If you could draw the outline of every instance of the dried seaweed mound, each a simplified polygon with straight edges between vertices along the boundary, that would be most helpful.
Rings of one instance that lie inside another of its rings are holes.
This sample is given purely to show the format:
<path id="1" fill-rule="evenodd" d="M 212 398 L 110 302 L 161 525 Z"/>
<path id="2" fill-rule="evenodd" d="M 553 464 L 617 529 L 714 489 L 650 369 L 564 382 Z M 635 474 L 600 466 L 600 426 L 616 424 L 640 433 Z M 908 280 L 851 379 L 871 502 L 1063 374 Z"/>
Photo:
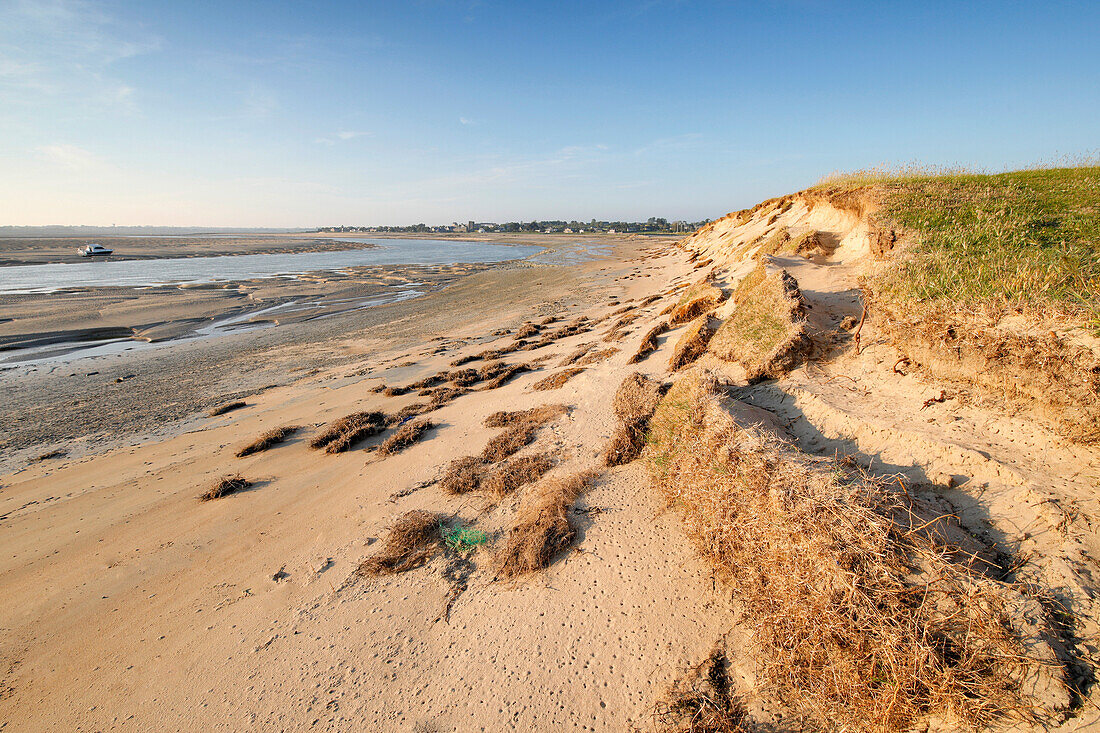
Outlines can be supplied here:
<path id="1" fill-rule="evenodd" d="M 243 478 L 240 474 L 221 476 L 217 481 L 198 498 L 202 501 L 209 501 L 244 490 L 252 486 L 252 482 Z"/>
<path id="2" fill-rule="evenodd" d="M 283 442 L 301 428 L 295 425 L 288 425 L 272 429 L 264 433 L 251 443 L 239 449 L 235 455 L 238 457 L 244 457 L 259 452 L 265 451 L 273 446 Z"/>
<path id="3" fill-rule="evenodd" d="M 352 413 L 330 424 L 319 434 L 311 440 L 310 447 L 317 449 L 325 448 L 327 453 L 333 454 L 349 450 L 356 442 L 381 432 L 386 428 L 387 420 L 385 413 L 375 411 Z"/>
<path id="4" fill-rule="evenodd" d="M 375 576 L 403 572 L 420 566 L 429 560 L 442 539 L 443 515 L 424 510 L 414 510 L 405 514 L 398 519 L 390 530 L 381 552 L 367 559 L 360 564 L 356 571 L 359 576 Z"/>
<path id="5" fill-rule="evenodd" d="M 576 500 L 592 481 L 594 475 L 587 471 L 560 478 L 549 478 L 540 483 L 521 505 L 514 523 L 503 539 L 494 559 L 497 575 L 508 578 L 537 571 L 548 566 L 556 555 L 571 545 L 576 536 L 576 530 L 570 521 L 568 514 Z"/>

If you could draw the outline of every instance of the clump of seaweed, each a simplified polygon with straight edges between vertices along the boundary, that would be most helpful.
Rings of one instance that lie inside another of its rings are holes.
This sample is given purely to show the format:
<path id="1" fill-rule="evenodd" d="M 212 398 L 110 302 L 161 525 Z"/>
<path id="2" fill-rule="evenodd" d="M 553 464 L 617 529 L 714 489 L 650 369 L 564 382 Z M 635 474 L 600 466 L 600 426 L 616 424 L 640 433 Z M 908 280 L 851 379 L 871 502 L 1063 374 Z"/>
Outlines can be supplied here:
<path id="1" fill-rule="evenodd" d="M 577 533 L 567 513 L 594 478 L 593 472 L 585 471 L 564 477 L 545 479 L 537 485 L 522 503 L 513 524 L 501 542 L 494 561 L 497 574 L 502 577 L 509 578 L 537 571 L 548 566 L 554 557 L 573 543 Z"/>
<path id="2" fill-rule="evenodd" d="M 325 448 L 327 453 L 333 454 L 346 451 L 352 447 L 356 442 L 381 432 L 385 429 L 387 422 L 386 414 L 376 411 L 353 413 L 333 422 L 311 440 L 310 447 L 317 449 Z"/>
<path id="3" fill-rule="evenodd" d="M 259 452 L 265 451 L 277 444 L 281 443 L 300 429 L 300 426 L 292 425 L 288 425 L 275 428 L 264 433 L 251 443 L 239 449 L 235 455 L 238 457 L 244 457 Z"/>
<path id="4" fill-rule="evenodd" d="M 244 478 L 239 474 L 227 475 L 223 476 L 216 480 L 212 486 L 199 496 L 200 501 L 209 501 L 242 491 L 252 486 L 252 482 Z"/>
<path id="5" fill-rule="evenodd" d="M 363 561 L 356 570 L 359 576 L 376 576 L 403 572 L 420 566 L 427 562 L 442 539 L 443 523 L 443 515 L 425 510 L 414 510 L 402 515 L 394 524 L 388 534 L 381 552 Z"/>
<path id="6" fill-rule="evenodd" d="M 421 440 L 425 432 L 436 426 L 430 419 L 425 418 L 409 422 L 401 426 L 378 447 L 378 454 L 385 456 L 392 455 Z"/>
<path id="7" fill-rule="evenodd" d="M 561 388 L 571 378 L 585 371 L 585 367 L 571 367 L 546 377 L 532 385 L 532 389 L 536 391 L 543 391 L 557 389 Z"/>

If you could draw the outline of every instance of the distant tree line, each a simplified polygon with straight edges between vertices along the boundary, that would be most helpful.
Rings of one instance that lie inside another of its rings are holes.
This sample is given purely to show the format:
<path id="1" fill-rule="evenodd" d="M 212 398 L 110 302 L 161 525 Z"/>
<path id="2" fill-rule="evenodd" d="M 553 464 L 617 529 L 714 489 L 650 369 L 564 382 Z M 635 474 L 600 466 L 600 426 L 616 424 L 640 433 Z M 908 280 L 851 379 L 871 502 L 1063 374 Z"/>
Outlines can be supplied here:
<path id="1" fill-rule="evenodd" d="M 690 232 L 709 222 L 709 219 L 698 222 L 670 221 L 662 217 L 651 217 L 644 222 L 610 221 L 592 219 L 586 222 L 575 220 L 533 220 L 529 222 L 516 221 L 503 223 L 487 222 L 430 226 L 422 223 L 405 226 L 335 226 L 318 228 L 318 232 L 392 232 L 415 233 L 478 232 L 494 232 L 517 233 L 527 232 L 554 233 L 669 233 Z"/>

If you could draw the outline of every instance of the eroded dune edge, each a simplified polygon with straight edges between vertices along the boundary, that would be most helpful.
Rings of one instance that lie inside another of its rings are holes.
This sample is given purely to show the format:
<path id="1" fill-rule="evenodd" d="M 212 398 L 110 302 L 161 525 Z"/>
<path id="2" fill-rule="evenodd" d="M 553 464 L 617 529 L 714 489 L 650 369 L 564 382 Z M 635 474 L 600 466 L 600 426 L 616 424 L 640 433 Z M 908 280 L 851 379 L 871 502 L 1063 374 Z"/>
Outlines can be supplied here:
<path id="1" fill-rule="evenodd" d="M 1096 529 L 1098 358 L 1095 340 L 1070 312 L 911 305 L 888 280 L 918 245 L 913 231 L 883 218 L 883 191 L 872 186 L 808 190 L 721 218 L 674 245 L 626 239 L 587 272 L 585 286 L 517 312 L 489 303 L 417 354 L 372 342 L 361 359 L 246 399 L 189 433 L 71 461 L 42 461 L 3 479 L 3 678 L 0 713 L 11 729 L 144 729 L 611 730 L 1074 730 L 1095 725 Z"/>

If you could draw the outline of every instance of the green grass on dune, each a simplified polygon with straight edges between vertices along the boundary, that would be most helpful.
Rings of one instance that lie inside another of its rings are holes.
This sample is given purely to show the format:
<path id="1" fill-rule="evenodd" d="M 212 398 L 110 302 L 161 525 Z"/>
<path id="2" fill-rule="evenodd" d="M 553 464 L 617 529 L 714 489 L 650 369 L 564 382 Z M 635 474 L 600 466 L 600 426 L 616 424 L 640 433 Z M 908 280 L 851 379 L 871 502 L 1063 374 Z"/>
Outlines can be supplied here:
<path id="1" fill-rule="evenodd" d="M 826 182 L 819 188 L 841 192 L 869 185 L 875 189 L 882 206 L 874 216 L 886 227 L 903 229 L 917 237 L 903 268 L 893 268 L 878 279 L 878 288 L 888 299 L 904 302 L 1021 307 L 1051 311 L 1100 329 L 1100 165 L 1085 165 L 1073 167 L 1027 170 L 990 175 L 955 172 L 926 174 L 915 170 L 896 173 L 859 173 Z"/>

